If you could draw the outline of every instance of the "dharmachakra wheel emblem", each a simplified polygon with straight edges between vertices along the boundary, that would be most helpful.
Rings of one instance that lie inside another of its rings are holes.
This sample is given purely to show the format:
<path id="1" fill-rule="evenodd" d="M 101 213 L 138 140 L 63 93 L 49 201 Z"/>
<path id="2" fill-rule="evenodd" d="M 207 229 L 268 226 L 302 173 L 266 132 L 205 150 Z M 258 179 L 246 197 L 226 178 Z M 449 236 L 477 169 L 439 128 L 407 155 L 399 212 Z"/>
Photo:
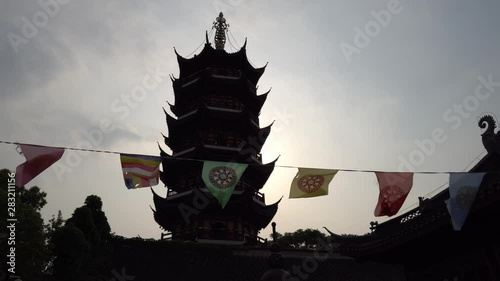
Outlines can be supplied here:
<path id="1" fill-rule="evenodd" d="M 215 187 L 219 189 L 226 189 L 230 187 L 235 184 L 237 180 L 237 176 L 236 172 L 233 168 L 224 166 L 213 167 L 209 172 L 209 180 L 211 184 Z"/>
<path id="2" fill-rule="evenodd" d="M 310 193 L 315 192 L 320 189 L 320 188 L 323 184 L 325 180 L 324 176 L 318 175 L 307 175 L 300 178 L 297 183 L 297 187 L 303 192 L 306 193 Z"/>
<path id="3" fill-rule="evenodd" d="M 398 186 L 392 185 L 388 185 L 390 186 L 385 186 L 381 191 L 383 197 L 386 204 L 390 206 L 394 202 L 402 197 L 404 194 L 403 190 Z"/>
<path id="4" fill-rule="evenodd" d="M 475 198 L 475 191 L 473 187 L 469 186 L 463 186 L 458 189 L 456 197 L 457 207 L 463 210 L 467 210 L 472 204 Z"/>

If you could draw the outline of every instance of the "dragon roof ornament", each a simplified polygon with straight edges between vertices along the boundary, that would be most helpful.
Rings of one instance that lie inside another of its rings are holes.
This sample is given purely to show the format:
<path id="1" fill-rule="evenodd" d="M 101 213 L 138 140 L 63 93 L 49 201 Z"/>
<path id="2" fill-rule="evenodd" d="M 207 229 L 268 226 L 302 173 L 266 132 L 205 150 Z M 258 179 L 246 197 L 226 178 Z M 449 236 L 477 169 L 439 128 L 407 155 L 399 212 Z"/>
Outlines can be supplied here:
<path id="1" fill-rule="evenodd" d="M 497 130 L 497 124 L 494 118 L 490 115 L 484 115 L 479 119 L 478 125 L 481 129 L 485 129 L 484 133 L 481 135 L 483 144 L 485 148 L 489 154 L 494 153 L 500 153 L 500 129 L 495 133 L 496 128 Z"/>

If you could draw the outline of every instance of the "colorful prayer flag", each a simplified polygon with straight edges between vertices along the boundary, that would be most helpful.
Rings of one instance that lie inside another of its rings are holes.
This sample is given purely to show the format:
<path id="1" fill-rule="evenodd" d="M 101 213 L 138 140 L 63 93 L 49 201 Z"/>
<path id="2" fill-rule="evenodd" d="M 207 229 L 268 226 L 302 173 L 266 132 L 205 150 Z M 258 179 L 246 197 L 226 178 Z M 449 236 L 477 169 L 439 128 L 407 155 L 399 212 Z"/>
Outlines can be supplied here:
<path id="1" fill-rule="evenodd" d="M 16 186 L 24 186 L 34 178 L 60 159 L 64 153 L 64 148 L 59 148 L 39 146 L 32 145 L 20 144 L 19 146 L 23 155 L 24 155 L 27 161 L 16 167 Z"/>
<path id="2" fill-rule="evenodd" d="M 449 188 L 450 198 L 447 205 L 450 214 L 453 227 L 455 231 L 461 230 L 462 227 L 468 215 L 470 209 L 475 199 L 477 192 L 485 174 L 486 173 L 450 173 Z"/>
<path id="3" fill-rule="evenodd" d="M 128 189 L 133 189 L 143 187 L 148 187 L 158 185 L 159 181 L 159 174 L 160 176 L 159 166 L 161 162 L 161 157 L 153 156 L 139 155 L 125 154 L 121 154 L 120 157 L 121 163 L 125 184 Z"/>
<path id="4" fill-rule="evenodd" d="M 378 202 L 374 211 L 374 216 L 393 216 L 399 211 L 411 189 L 413 184 L 413 173 L 384 172 L 375 172 L 379 185 L 379 195 Z"/>
<path id="5" fill-rule="evenodd" d="M 246 164 L 222 162 L 210 161 L 205 161 L 203 166 L 202 177 L 205 184 L 215 198 L 216 198 L 219 202 L 223 209 L 229 201 L 235 187 L 248 165 Z"/>
<path id="6" fill-rule="evenodd" d="M 315 169 L 305 168 L 299 168 L 298 171 L 291 184 L 289 198 L 303 198 L 312 197 L 323 196 L 328 194 L 328 186 L 332 179 L 337 174 L 338 170 Z"/>

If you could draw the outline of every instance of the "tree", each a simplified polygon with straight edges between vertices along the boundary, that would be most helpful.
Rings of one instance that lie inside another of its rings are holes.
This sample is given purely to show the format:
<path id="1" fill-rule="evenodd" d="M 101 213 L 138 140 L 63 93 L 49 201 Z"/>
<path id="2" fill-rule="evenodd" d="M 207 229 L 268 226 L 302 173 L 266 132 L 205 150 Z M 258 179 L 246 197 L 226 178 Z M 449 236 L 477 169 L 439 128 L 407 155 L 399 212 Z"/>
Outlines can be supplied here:
<path id="1" fill-rule="evenodd" d="M 16 187 L 10 190 L 10 194 L 15 193 L 15 230 L 15 234 L 16 274 L 21 275 L 22 279 L 26 281 L 35 280 L 39 281 L 44 267 L 49 257 L 49 252 L 47 247 L 43 221 L 40 211 L 46 203 L 46 193 L 41 191 L 36 185 L 28 189 L 24 187 Z M 9 194 L 9 180 L 13 174 L 7 169 L 0 170 L 0 205 L 7 206 Z M 6 228 L 7 208 L 1 207 L 1 212 L 2 218 L 0 224 L 3 232 Z M 7 247 L 13 246 L 2 242 L 0 248 L 0 252 L 7 253 Z"/>
<path id="2" fill-rule="evenodd" d="M 292 233 L 288 232 L 284 234 L 277 233 L 277 241 L 281 247 L 288 248 L 302 248 L 315 249 L 321 246 L 317 239 L 320 239 L 326 243 L 327 239 L 326 235 L 318 230 L 309 228 L 304 230 L 303 229 L 299 229 Z"/>
<path id="3" fill-rule="evenodd" d="M 52 241 L 56 258 L 54 262 L 54 274 L 57 280 L 105 280 L 111 269 L 111 247 L 108 242 L 111 231 L 108 221 L 102 209 L 102 201 L 97 195 L 91 195 L 86 198 L 83 206 L 76 208 L 73 214 L 66 222 L 65 226 L 55 231 Z M 74 249 L 67 247 L 72 243 L 76 243 L 79 246 Z M 71 270 L 66 267 L 72 266 Z"/>
<path id="4" fill-rule="evenodd" d="M 54 252 L 56 256 L 54 263 L 54 274 L 57 280 L 65 281 L 68 280 L 74 281 L 79 280 L 82 272 L 82 267 L 87 254 L 89 246 L 82 231 L 79 228 L 72 225 L 67 225 L 56 230 L 51 238 L 51 240 L 54 246 Z"/>
<path id="5" fill-rule="evenodd" d="M 101 240 L 106 241 L 109 237 L 111 230 L 110 226 L 104 212 L 102 210 L 102 203 L 101 198 L 95 195 L 91 195 L 86 198 L 85 202 L 85 206 L 91 210 L 92 216 L 96 230 L 98 235 Z"/>

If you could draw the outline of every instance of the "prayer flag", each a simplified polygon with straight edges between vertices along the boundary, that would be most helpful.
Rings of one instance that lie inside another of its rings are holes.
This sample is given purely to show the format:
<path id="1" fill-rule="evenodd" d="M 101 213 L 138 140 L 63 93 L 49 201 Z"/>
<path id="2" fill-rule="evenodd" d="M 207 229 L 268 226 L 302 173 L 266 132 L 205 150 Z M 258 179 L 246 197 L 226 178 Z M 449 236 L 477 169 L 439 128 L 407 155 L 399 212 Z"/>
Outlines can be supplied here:
<path id="1" fill-rule="evenodd" d="M 16 171 L 16 186 L 24 186 L 34 178 L 60 159 L 64 153 L 64 148 L 59 148 L 39 146 L 32 145 L 20 144 L 21 154 L 24 155 L 27 161 L 17 166 Z"/>
<path id="2" fill-rule="evenodd" d="M 229 201 L 235 187 L 248 165 L 246 164 L 222 162 L 209 161 L 205 161 L 203 166 L 202 177 L 205 184 L 215 198 L 219 201 L 219 202 L 223 209 Z"/>
<path id="3" fill-rule="evenodd" d="M 323 196 L 328 194 L 328 186 L 332 179 L 337 174 L 338 170 L 315 169 L 305 168 L 299 168 L 297 173 L 292 182 L 290 190 L 289 198 L 303 198 L 312 197 Z"/>
<path id="4" fill-rule="evenodd" d="M 470 209 L 475 199 L 477 192 L 485 174 L 486 173 L 450 173 L 449 188 L 450 198 L 447 204 L 448 210 L 451 217 L 453 228 L 457 231 L 461 229 L 468 215 Z"/>
<path id="5" fill-rule="evenodd" d="M 121 163 L 125 184 L 128 189 L 133 189 L 143 187 L 148 187 L 158 185 L 159 181 L 159 174 L 160 176 L 159 166 L 161 162 L 161 157 L 153 156 L 139 155 L 125 154 L 121 154 L 120 157 Z"/>
<path id="6" fill-rule="evenodd" d="M 379 198 L 374 213 L 375 216 L 393 216 L 399 211 L 411 189 L 413 184 L 413 173 L 384 172 L 375 172 L 379 185 Z"/>

